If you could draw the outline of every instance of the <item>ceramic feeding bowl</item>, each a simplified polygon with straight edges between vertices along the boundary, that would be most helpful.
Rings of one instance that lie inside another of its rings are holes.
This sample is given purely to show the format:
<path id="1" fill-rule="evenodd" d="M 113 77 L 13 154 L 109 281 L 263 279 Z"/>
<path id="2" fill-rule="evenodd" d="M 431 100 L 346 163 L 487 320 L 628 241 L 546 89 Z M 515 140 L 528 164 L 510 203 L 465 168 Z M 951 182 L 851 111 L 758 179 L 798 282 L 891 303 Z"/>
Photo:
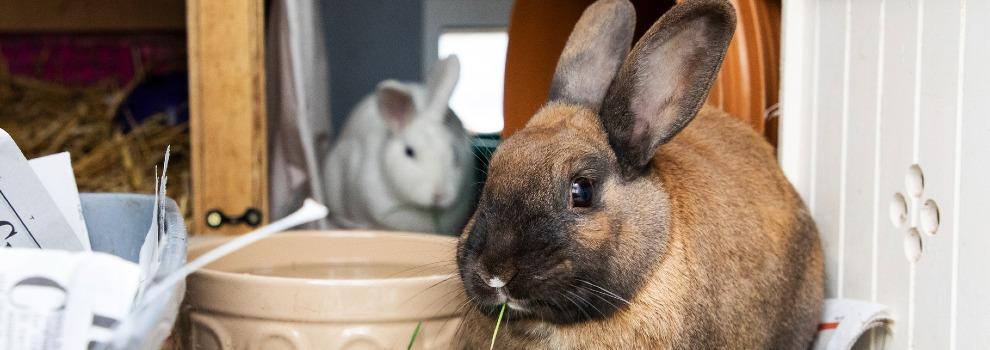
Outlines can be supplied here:
<path id="1" fill-rule="evenodd" d="M 188 349 L 405 349 L 420 320 L 423 324 L 413 349 L 440 349 L 449 347 L 460 321 L 457 308 L 463 306 L 464 299 L 454 260 L 456 238 L 433 235 L 358 231 L 296 231 L 277 234 L 246 247 L 207 266 L 189 277 L 184 308 L 184 344 Z M 221 240 L 190 248 L 189 258 L 193 259 L 226 241 Z"/>

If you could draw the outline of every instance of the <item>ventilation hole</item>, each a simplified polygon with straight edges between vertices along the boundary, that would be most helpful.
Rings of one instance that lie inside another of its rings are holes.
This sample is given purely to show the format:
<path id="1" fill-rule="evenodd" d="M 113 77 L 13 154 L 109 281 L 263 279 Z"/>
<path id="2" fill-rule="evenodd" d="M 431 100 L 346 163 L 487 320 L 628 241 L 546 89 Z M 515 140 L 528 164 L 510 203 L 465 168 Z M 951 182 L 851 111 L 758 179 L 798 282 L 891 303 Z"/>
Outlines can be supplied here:
<path id="1" fill-rule="evenodd" d="M 905 256 L 909 262 L 916 262 L 920 259 L 922 252 L 922 238 L 920 234 L 916 228 L 910 228 L 908 232 L 904 239 L 904 250 Z"/>
<path id="2" fill-rule="evenodd" d="M 930 235 L 934 235 L 939 227 L 940 217 L 939 209 L 936 202 L 934 200 L 928 199 L 921 208 L 919 220 L 920 222 L 920 226 L 923 232 Z"/>
<path id="3" fill-rule="evenodd" d="M 919 165 L 915 164 L 908 169 L 907 174 L 905 178 L 905 185 L 908 195 L 914 197 L 920 197 L 924 190 L 924 176 L 922 171 Z"/>
<path id="4" fill-rule="evenodd" d="M 908 204 L 904 195 L 900 193 L 895 193 L 890 205 L 889 210 L 890 219 L 893 225 L 899 228 L 903 226 L 907 223 L 908 215 Z"/>

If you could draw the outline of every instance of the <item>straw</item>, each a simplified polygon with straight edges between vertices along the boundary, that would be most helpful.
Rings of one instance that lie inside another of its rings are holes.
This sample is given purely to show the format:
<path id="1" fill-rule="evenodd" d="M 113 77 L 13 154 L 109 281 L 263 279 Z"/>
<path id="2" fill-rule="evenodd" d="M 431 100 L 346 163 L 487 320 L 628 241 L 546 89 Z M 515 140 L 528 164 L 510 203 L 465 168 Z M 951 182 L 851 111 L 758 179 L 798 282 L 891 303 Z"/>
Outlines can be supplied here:
<path id="1" fill-rule="evenodd" d="M 77 185 L 81 192 L 122 192 L 155 193 L 152 169 L 163 160 L 160 150 L 172 145 L 169 196 L 175 200 L 186 221 L 193 219 L 190 206 L 191 180 L 190 158 L 191 154 L 187 122 L 177 125 L 169 125 L 170 116 L 163 112 L 139 122 L 130 117 L 127 109 L 121 109 L 121 103 L 141 79 L 137 79 L 124 86 L 103 83 L 87 87 L 73 87 L 21 77 L 14 77 L 0 73 L 0 128 L 8 132 L 28 159 L 65 151 L 70 151 Z M 130 132 L 124 132 L 116 118 L 119 114 L 130 127 Z"/>
<path id="2" fill-rule="evenodd" d="M 423 322 L 419 321 L 413 333 L 409 343 L 407 347 L 407 350 L 411 350 L 416 339 L 418 334 L 420 333 L 421 327 Z"/>
<path id="3" fill-rule="evenodd" d="M 503 318 L 507 303 L 503 303 L 501 307 L 495 328 L 492 337 L 490 348 L 490 350 L 494 349 L 495 340 L 500 326 Z"/>

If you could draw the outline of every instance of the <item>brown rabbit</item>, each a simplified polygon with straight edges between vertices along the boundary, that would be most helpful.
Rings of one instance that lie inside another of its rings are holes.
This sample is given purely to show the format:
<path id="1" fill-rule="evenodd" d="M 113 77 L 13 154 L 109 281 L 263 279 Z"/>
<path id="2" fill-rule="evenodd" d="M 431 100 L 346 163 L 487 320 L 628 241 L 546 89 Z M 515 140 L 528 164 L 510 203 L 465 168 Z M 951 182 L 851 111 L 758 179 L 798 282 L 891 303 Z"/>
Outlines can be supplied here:
<path id="1" fill-rule="evenodd" d="M 521 131 L 505 141 L 493 157 L 488 180 L 474 216 L 460 238 L 457 254 L 459 273 L 472 306 L 466 314 L 457 346 L 471 349 L 488 348 L 499 305 L 507 302 L 506 323 L 494 345 L 499 348 L 605 349 L 713 349 L 807 349 L 815 332 L 823 296 L 823 260 L 816 228 L 803 203 L 779 169 L 771 146 L 749 127 L 718 110 L 701 107 L 721 63 L 735 27 L 734 7 L 726 0 L 685 1 L 665 14 L 629 52 L 635 18 L 634 10 L 626 0 L 600 0 L 587 9 L 571 34 L 556 70 L 548 102 Z"/>

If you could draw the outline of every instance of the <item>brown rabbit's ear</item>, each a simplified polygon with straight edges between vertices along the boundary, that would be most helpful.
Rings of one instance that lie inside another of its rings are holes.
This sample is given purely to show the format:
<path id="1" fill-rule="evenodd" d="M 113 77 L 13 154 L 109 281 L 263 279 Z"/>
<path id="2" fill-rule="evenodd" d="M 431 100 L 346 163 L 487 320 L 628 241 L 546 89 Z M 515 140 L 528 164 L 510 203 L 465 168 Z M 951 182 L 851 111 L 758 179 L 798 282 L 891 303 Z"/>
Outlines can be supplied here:
<path id="1" fill-rule="evenodd" d="M 600 114 L 611 146 L 615 152 L 624 176 L 628 178 L 641 173 L 653 157 L 658 147 L 671 139 L 694 118 L 702 105 L 715 78 L 735 29 L 735 10 L 727 0 L 689 0 L 674 7 L 660 18 L 638 42 L 623 65 L 605 97 Z"/>
<path id="2" fill-rule="evenodd" d="M 551 85 L 548 101 L 561 101 L 580 105 L 598 111 L 608 87 L 629 51 L 634 31 L 635 19 L 635 10 L 628 0 L 599 0 L 585 10 L 570 35 L 556 67 Z"/>

